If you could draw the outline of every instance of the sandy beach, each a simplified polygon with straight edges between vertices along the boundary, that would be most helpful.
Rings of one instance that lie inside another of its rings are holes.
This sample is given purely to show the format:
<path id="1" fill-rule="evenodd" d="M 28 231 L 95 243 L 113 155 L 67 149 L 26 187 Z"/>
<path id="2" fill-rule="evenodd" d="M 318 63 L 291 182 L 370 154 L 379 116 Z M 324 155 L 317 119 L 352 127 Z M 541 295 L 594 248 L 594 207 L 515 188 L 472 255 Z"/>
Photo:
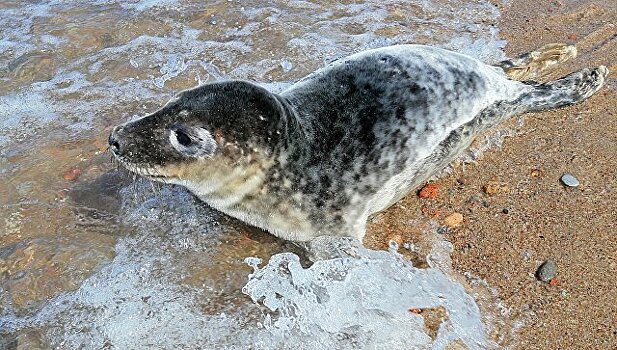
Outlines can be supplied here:
<path id="1" fill-rule="evenodd" d="M 617 3 L 596 1 L 543 1 L 517 0 L 501 8 L 501 37 L 507 41 L 506 52 L 510 58 L 553 42 L 576 44 L 579 57 L 561 66 L 542 80 L 555 79 L 577 69 L 606 65 L 611 71 L 607 86 L 592 98 L 581 104 L 550 112 L 526 115 L 522 120 L 514 120 L 489 133 L 489 139 L 497 133 L 508 134 L 501 146 L 489 148 L 475 163 L 457 164 L 449 175 L 435 181 L 439 193 L 436 199 L 422 199 L 414 193 L 374 219 L 368 243 L 375 246 L 384 245 L 387 240 L 422 242 L 422 234 L 431 219 L 443 224 L 446 217 L 458 212 L 463 215 L 463 224 L 444 235 L 454 244 L 453 267 L 462 275 L 467 273 L 484 280 L 496 290 L 513 320 L 524 321 L 512 340 L 502 341 L 503 346 L 518 349 L 616 349 L 617 345 L 617 286 L 614 277 L 617 273 L 617 172 L 617 81 Z M 539 282 L 534 275 L 539 265 L 549 259 L 556 262 L 557 274 L 551 283 Z M 563 173 L 573 173 L 582 184 L 576 188 L 568 188 L 559 181 Z"/>

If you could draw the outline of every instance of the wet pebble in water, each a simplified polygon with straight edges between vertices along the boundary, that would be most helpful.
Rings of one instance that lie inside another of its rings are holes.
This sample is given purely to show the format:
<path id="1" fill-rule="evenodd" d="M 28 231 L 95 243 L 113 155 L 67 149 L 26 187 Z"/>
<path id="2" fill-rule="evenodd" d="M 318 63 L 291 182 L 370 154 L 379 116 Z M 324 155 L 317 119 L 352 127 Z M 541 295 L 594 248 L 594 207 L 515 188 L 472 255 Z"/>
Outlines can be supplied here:
<path id="1" fill-rule="evenodd" d="M 288 60 L 284 59 L 282 60 L 281 61 L 281 66 L 284 71 L 284 72 L 288 72 L 293 68 L 293 64 Z"/>
<path id="2" fill-rule="evenodd" d="M 77 168 L 72 168 L 63 175 L 63 178 L 67 181 L 75 181 L 81 175 L 82 171 L 81 169 Z"/>
<path id="3" fill-rule="evenodd" d="M 579 180 L 573 175 L 569 173 L 565 173 L 561 178 L 561 182 L 565 185 L 569 187 L 578 187 L 580 184 Z"/>
<path id="4" fill-rule="evenodd" d="M 541 264 L 536 272 L 536 278 L 541 281 L 546 282 L 548 282 L 556 276 L 556 270 L 557 266 L 555 262 L 552 260 L 547 260 Z"/>

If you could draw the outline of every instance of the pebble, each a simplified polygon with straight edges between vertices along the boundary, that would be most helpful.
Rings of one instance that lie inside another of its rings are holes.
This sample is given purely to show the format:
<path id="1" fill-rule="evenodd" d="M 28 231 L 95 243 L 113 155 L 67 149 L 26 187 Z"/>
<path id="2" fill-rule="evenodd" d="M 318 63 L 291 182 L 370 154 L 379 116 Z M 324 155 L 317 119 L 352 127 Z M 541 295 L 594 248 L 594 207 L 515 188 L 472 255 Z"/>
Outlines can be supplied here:
<path id="1" fill-rule="evenodd" d="M 283 71 L 287 73 L 288 72 L 293 68 L 293 63 L 286 59 L 282 59 L 280 62 L 281 68 L 282 66 Z"/>
<path id="2" fill-rule="evenodd" d="M 569 173 L 565 173 L 561 178 L 561 182 L 565 185 L 569 187 L 578 187 L 580 184 L 579 180 L 573 175 Z"/>
<path id="3" fill-rule="evenodd" d="M 437 233 L 441 235 L 447 234 L 451 232 L 450 228 L 446 226 L 442 226 L 437 229 Z"/>
<path id="4" fill-rule="evenodd" d="M 437 198 L 439 191 L 439 187 L 436 185 L 432 183 L 428 183 L 422 188 L 418 194 L 419 197 L 423 199 L 432 199 Z"/>
<path id="5" fill-rule="evenodd" d="M 391 252 L 398 252 L 399 248 L 399 246 L 398 242 L 394 240 L 390 240 L 388 243 L 390 253 Z"/>
<path id="6" fill-rule="evenodd" d="M 456 179 L 457 183 L 461 185 L 467 185 L 469 183 L 468 179 L 463 177 L 460 177 Z"/>
<path id="7" fill-rule="evenodd" d="M 460 213 L 456 213 L 451 214 L 444 219 L 444 224 L 450 228 L 454 228 L 459 226 L 463 223 L 464 219 L 463 215 Z"/>
<path id="8" fill-rule="evenodd" d="M 543 171 L 540 169 L 532 169 L 530 173 L 531 176 L 537 178 L 542 176 L 543 175 Z"/>
<path id="9" fill-rule="evenodd" d="M 556 263 L 552 260 L 547 260 L 541 264 L 535 274 L 536 278 L 541 281 L 546 282 L 550 282 L 556 275 L 556 271 L 557 267 Z"/>
<path id="10" fill-rule="evenodd" d="M 491 196 L 494 195 L 502 194 L 506 194 L 510 192 L 510 188 L 509 187 L 506 183 L 495 181 L 490 181 L 485 185 L 484 184 L 483 189 L 486 194 Z"/>
<path id="11" fill-rule="evenodd" d="M 522 259 L 526 261 L 529 261 L 533 255 L 533 252 L 525 249 L 525 250 L 522 251 L 521 254 Z"/>
<path id="12" fill-rule="evenodd" d="M 63 178 L 67 181 L 74 181 L 80 176 L 82 172 L 81 169 L 77 168 L 72 168 L 63 175 Z"/>
<path id="13" fill-rule="evenodd" d="M 402 245 L 403 241 L 403 237 L 401 235 L 397 234 L 392 234 L 387 237 L 386 240 L 388 243 L 389 247 L 392 247 L 393 243 L 397 245 L 397 246 Z"/>

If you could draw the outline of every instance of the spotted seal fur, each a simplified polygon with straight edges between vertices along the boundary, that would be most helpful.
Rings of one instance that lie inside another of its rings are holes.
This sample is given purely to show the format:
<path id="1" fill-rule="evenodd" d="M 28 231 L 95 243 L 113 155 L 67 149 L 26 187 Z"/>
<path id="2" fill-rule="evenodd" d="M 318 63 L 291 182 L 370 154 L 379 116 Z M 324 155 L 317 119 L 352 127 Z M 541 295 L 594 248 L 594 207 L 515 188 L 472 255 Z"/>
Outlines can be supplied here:
<path id="1" fill-rule="evenodd" d="M 248 81 L 225 81 L 206 84 L 180 93 L 159 110 L 142 118 L 116 127 L 109 137 L 110 148 L 117 159 L 130 170 L 153 180 L 184 186 L 212 207 L 287 240 L 305 241 L 320 235 L 350 236 L 363 239 L 367 217 L 386 208 L 443 168 L 466 148 L 478 133 L 514 115 L 551 109 L 573 104 L 588 98 L 602 86 L 608 73 L 605 67 L 581 70 L 556 81 L 543 84 L 510 80 L 503 72 L 512 66 L 490 66 L 468 56 L 438 48 L 418 45 L 401 45 L 365 51 L 339 60 L 302 79 L 281 94 L 276 94 Z"/>

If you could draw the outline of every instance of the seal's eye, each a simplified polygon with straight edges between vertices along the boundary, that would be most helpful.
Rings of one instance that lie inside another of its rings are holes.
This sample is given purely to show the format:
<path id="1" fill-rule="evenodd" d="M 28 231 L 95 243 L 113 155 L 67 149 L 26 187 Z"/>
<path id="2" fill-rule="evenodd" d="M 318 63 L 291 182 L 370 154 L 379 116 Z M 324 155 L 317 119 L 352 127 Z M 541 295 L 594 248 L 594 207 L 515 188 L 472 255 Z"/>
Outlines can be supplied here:
<path id="1" fill-rule="evenodd" d="M 169 139 L 171 146 L 184 156 L 202 158 L 211 158 L 213 155 L 217 145 L 215 141 L 207 129 L 200 127 L 187 125 L 173 124 L 170 128 Z"/>
<path id="2" fill-rule="evenodd" d="M 190 137 L 184 132 L 181 130 L 177 129 L 175 130 L 174 130 L 176 138 L 179 144 L 185 147 L 189 147 L 191 145 L 192 141 Z"/>

